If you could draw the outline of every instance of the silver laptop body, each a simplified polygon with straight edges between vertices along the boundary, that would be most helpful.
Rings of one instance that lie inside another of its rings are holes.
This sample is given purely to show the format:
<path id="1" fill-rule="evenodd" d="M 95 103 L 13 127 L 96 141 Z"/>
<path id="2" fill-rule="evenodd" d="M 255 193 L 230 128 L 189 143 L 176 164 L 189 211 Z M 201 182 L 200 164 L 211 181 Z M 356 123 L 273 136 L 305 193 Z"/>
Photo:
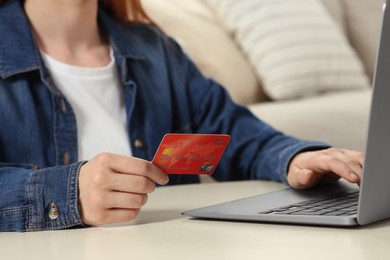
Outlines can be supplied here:
<path id="1" fill-rule="evenodd" d="M 329 184 L 325 184 L 310 190 L 300 191 L 289 188 L 252 197 L 186 211 L 182 214 L 192 217 L 206 219 L 241 221 L 319 225 L 342 226 L 364 225 L 385 219 L 390 218 L 390 175 L 389 171 L 390 147 L 390 118 L 388 114 L 390 110 L 390 8 L 386 8 L 387 0 L 384 5 L 381 38 L 378 53 L 374 79 L 368 136 L 362 182 L 360 189 L 355 185 L 350 184 L 345 181 Z M 358 203 L 356 212 L 349 215 L 335 215 L 289 214 L 279 214 L 276 208 L 290 208 L 300 204 L 304 201 L 331 196 L 335 193 L 339 194 L 356 192 Z"/>

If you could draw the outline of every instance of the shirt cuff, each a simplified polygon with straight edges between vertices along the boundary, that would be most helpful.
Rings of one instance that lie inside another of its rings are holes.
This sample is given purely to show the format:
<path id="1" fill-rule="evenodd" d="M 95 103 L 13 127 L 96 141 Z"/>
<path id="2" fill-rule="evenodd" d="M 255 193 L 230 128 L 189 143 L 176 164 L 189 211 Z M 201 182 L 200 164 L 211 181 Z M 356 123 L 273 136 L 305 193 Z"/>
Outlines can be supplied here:
<path id="1" fill-rule="evenodd" d="M 29 216 L 28 231 L 36 231 L 61 229 L 83 225 L 80 214 L 78 200 L 78 180 L 80 169 L 84 162 L 79 162 L 69 165 L 52 167 L 39 170 L 33 173 L 29 181 L 28 190 L 30 205 Z"/>

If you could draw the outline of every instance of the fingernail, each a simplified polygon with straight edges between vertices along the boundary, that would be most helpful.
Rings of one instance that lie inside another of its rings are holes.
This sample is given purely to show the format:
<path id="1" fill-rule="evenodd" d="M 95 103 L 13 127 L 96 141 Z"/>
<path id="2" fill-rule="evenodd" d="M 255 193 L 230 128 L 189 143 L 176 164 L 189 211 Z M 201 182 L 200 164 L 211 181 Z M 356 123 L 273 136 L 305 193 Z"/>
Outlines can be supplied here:
<path id="1" fill-rule="evenodd" d="M 167 175 L 165 181 L 164 179 L 163 185 L 167 184 L 169 181 L 169 177 Z"/>

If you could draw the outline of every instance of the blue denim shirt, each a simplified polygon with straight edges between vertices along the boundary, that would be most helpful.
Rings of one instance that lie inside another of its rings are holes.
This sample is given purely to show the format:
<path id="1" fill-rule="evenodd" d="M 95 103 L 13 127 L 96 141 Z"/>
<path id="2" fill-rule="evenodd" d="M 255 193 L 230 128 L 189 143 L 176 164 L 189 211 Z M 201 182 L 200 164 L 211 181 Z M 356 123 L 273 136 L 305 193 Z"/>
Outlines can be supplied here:
<path id="1" fill-rule="evenodd" d="M 282 134 L 256 118 L 244 107 L 233 103 L 226 91 L 214 81 L 203 76 L 175 42 L 152 25 L 138 24 L 121 24 L 100 10 L 99 22 L 111 43 L 123 86 L 131 148 L 134 156 L 151 160 L 163 135 L 169 132 L 178 133 L 223 133 L 231 135 L 231 141 L 213 177 L 219 181 L 253 179 L 286 181 L 286 169 L 291 158 L 299 151 L 326 147 L 321 143 L 300 141 Z M 76 125 L 75 113 L 64 95 L 57 89 L 42 60 L 20 0 L 9 0 L 0 7 L 0 215 L 0 231 L 31 231 L 67 228 L 82 225 L 78 204 L 78 174 L 83 162 L 78 161 Z M 170 184 L 196 183 L 200 180 L 194 175 L 170 176 Z M 50 208 L 54 205 L 60 216 L 54 220 L 49 217 Z"/>

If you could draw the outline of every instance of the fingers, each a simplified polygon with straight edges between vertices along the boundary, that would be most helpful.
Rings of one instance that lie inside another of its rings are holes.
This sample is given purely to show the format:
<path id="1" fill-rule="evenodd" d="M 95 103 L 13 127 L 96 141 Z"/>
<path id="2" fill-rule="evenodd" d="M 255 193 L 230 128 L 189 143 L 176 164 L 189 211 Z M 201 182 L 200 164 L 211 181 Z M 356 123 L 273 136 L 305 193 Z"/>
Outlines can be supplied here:
<path id="1" fill-rule="evenodd" d="M 106 215 L 102 218 L 102 222 L 100 225 L 116 223 L 128 222 L 134 220 L 139 215 L 140 209 L 129 210 L 123 209 L 111 209 L 109 210 L 108 210 Z"/>
<path id="2" fill-rule="evenodd" d="M 291 162 L 288 175 L 288 179 L 289 183 L 292 187 L 300 189 L 309 188 L 315 185 L 320 181 L 327 180 L 336 180 L 341 177 L 352 183 L 360 184 L 360 182 L 362 175 L 362 168 L 364 155 L 361 153 L 344 149 L 330 148 L 329 149 L 298 154 Z"/>
<path id="3" fill-rule="evenodd" d="M 325 161 L 328 161 L 327 165 L 329 166 L 329 171 L 336 173 L 340 172 L 340 176 L 350 181 L 351 182 L 356 183 L 360 182 L 362 176 L 363 158 L 363 154 L 358 152 L 346 150 L 347 149 L 330 148 L 322 152 Z"/>
<path id="4" fill-rule="evenodd" d="M 132 210 L 141 208 L 146 204 L 148 199 L 148 195 L 146 194 L 129 193 L 119 192 L 112 192 L 100 198 L 102 200 L 98 202 L 103 205 L 108 205 L 110 206 L 106 208 L 108 209 L 128 209 Z"/>
<path id="5" fill-rule="evenodd" d="M 141 159 L 113 154 L 104 153 L 97 156 L 82 166 L 80 170 L 79 179 L 79 201 L 81 212 L 81 216 L 84 223 L 88 225 L 97 225 L 108 224 L 133 220 L 138 214 L 142 206 L 146 204 L 148 196 L 147 194 L 153 192 L 157 183 L 165 185 L 168 181 L 168 176 L 157 167 L 147 161 Z"/>
<path id="6" fill-rule="evenodd" d="M 110 183 L 106 185 L 107 189 L 114 191 L 126 192 L 135 193 L 143 193 L 145 194 L 150 193 L 154 191 L 156 186 L 154 182 L 148 178 L 143 176 L 124 174 L 112 174 L 112 176 L 107 176 L 107 180 L 109 177 L 110 181 Z"/>
<path id="7" fill-rule="evenodd" d="M 145 160 L 133 157 L 124 156 L 115 154 L 106 153 L 102 153 L 95 157 L 93 160 L 102 165 L 104 165 L 109 168 L 118 173 L 129 174 L 135 175 L 144 176 L 150 179 L 154 182 L 162 185 L 166 184 L 169 180 L 167 175 L 161 171 L 158 167 L 151 163 Z"/>
<path id="8" fill-rule="evenodd" d="M 109 224 L 118 223 L 129 222 L 135 219 L 136 219 L 140 212 L 140 209 L 108 209 L 110 210 L 95 212 L 95 216 L 93 221 L 88 222 L 84 222 L 84 224 L 94 226 L 104 225 Z"/>

